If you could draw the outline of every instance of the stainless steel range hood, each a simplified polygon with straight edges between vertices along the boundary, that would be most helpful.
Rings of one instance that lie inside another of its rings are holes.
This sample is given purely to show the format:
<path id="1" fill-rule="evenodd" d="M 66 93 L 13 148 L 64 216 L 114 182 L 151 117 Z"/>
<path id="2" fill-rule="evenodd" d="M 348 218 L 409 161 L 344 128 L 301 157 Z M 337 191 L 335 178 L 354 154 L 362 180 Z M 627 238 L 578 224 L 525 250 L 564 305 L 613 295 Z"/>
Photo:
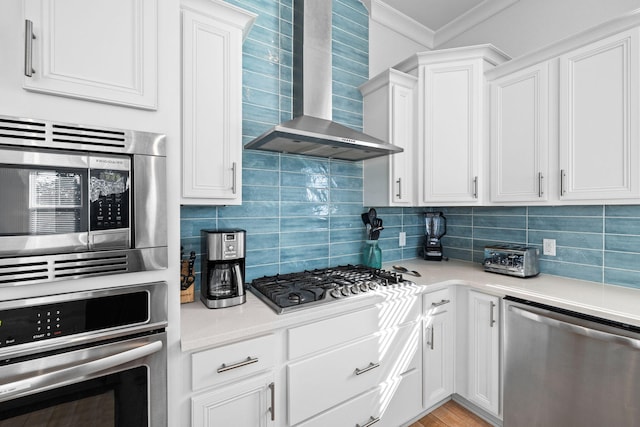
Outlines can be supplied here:
<path id="1" fill-rule="evenodd" d="M 356 161 L 403 152 L 401 148 L 332 121 L 332 80 L 331 31 L 332 19 L 331 0 L 294 0 L 293 77 L 293 111 L 294 119 L 276 126 L 244 146 L 247 149 L 253 149 Z"/>

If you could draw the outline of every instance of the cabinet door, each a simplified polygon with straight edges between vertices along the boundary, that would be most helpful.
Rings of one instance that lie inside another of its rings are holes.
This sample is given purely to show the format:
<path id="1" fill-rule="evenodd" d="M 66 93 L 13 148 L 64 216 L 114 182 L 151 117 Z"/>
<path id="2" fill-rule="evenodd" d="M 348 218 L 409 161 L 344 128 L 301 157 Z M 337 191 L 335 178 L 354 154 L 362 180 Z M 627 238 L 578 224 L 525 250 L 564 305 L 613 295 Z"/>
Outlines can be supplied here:
<path id="1" fill-rule="evenodd" d="M 541 64 L 496 80 L 490 83 L 491 97 L 491 202 L 534 202 L 547 200 L 549 177 L 548 173 L 549 117 L 549 85 L 548 80 L 549 62 Z"/>
<path id="2" fill-rule="evenodd" d="M 499 415 L 500 371 L 499 373 L 500 361 L 499 353 L 500 345 L 499 298 L 469 290 L 469 323 L 468 327 L 469 343 L 468 399 L 474 403 L 496 415 Z"/>
<path id="3" fill-rule="evenodd" d="M 636 28 L 577 49 L 560 57 L 560 112 L 559 116 L 560 132 L 560 158 L 561 200 L 608 200 L 638 198 L 640 194 L 639 172 L 640 162 L 639 137 L 638 126 L 640 90 L 638 77 L 640 73 L 639 60 L 640 53 L 639 36 L 640 29 Z"/>
<path id="4" fill-rule="evenodd" d="M 242 13 L 222 3 L 209 3 L 207 12 L 185 7 L 183 1 L 182 18 L 183 103 L 182 174 L 182 204 L 240 204 L 242 183 L 242 91 L 242 50 L 243 28 L 254 19 L 252 15 Z"/>
<path id="5" fill-rule="evenodd" d="M 360 88 L 363 94 L 363 114 L 364 132 L 403 148 L 403 153 L 380 157 L 364 161 L 364 204 L 370 206 L 410 206 L 415 204 L 415 196 L 413 187 L 415 155 L 415 107 L 414 96 L 416 77 L 391 69 L 377 76 Z"/>
<path id="6" fill-rule="evenodd" d="M 32 35 L 25 34 L 25 74 L 23 87 L 28 90 L 148 109 L 156 109 L 157 102 L 157 0 L 113 0 L 105 2 L 80 0 L 24 0 L 25 22 L 32 22 Z M 32 67 L 27 66 L 27 60 L 32 60 Z M 29 32 L 29 25 L 25 24 L 25 31 Z"/>
<path id="7" fill-rule="evenodd" d="M 434 293 L 425 295 L 424 302 L 425 317 L 423 347 L 423 406 L 426 410 L 451 395 L 454 391 L 453 381 L 454 377 L 453 365 L 454 361 L 454 328 L 452 312 L 453 304 L 449 294 L 449 290 L 445 289 Z"/>
<path id="8" fill-rule="evenodd" d="M 423 144 L 421 157 L 420 202 L 423 206 L 435 203 L 474 203 L 478 201 L 479 187 L 479 147 L 481 136 L 481 125 L 480 112 L 482 99 L 483 79 L 481 60 L 470 60 L 422 66 L 420 74 L 422 80 L 420 114 L 421 143 Z"/>
<path id="9" fill-rule="evenodd" d="M 275 425 L 273 413 L 274 408 L 275 384 L 273 380 L 273 374 L 269 373 L 224 387 L 218 388 L 193 397 L 192 402 L 192 427 L 220 427 L 224 426 L 245 427 L 265 427 Z"/>

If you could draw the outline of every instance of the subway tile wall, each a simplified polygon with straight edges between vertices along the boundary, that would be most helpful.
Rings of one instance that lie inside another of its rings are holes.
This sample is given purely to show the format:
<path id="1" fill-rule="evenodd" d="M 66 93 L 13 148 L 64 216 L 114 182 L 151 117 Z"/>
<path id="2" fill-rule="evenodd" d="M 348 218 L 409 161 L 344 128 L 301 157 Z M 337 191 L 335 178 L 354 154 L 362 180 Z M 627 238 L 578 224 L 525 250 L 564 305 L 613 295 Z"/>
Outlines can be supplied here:
<path id="1" fill-rule="evenodd" d="M 362 205 L 362 164 L 246 150 L 243 155 L 243 205 L 230 207 L 202 206 L 182 206 L 181 211 L 181 241 L 186 256 L 191 251 L 201 254 L 200 229 L 223 227 L 247 229 L 247 281 L 259 276 L 357 262 L 365 235 L 360 215 L 369 208 Z M 557 257 L 541 256 L 541 271 L 550 274 L 640 288 L 640 206 L 573 206 L 569 207 L 500 207 L 432 208 L 443 211 L 447 219 L 447 234 L 443 240 L 445 255 L 452 258 L 481 263 L 484 245 L 494 243 L 514 243 L 542 247 L 542 238 L 557 239 Z M 292 0 L 230 0 L 228 2 L 259 14 L 243 48 L 243 144 L 278 123 L 290 119 L 292 107 L 291 67 Z M 368 18 L 366 10 L 359 0 L 333 0 L 333 116 L 336 121 L 359 130 L 362 126 L 362 104 L 358 86 L 368 79 Z M 423 238 L 423 208 L 377 208 L 378 216 L 385 220 L 380 239 L 384 263 L 419 257 Z M 401 231 L 407 232 L 407 246 L 398 248 L 398 236 Z M 200 267 L 199 258 L 196 264 L 198 288 Z"/>

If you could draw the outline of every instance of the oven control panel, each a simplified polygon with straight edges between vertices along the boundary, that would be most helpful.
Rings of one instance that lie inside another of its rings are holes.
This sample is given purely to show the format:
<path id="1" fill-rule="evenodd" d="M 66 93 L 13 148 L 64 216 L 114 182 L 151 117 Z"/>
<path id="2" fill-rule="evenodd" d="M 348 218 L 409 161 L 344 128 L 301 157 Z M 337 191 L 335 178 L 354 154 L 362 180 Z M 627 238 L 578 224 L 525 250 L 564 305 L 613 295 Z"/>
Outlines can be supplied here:
<path id="1" fill-rule="evenodd" d="M 149 304 L 147 291 L 126 294 L 39 305 L 0 310 L 0 349 L 11 346 L 60 337 L 107 329 L 146 322 L 149 316 L 148 308 Z"/>

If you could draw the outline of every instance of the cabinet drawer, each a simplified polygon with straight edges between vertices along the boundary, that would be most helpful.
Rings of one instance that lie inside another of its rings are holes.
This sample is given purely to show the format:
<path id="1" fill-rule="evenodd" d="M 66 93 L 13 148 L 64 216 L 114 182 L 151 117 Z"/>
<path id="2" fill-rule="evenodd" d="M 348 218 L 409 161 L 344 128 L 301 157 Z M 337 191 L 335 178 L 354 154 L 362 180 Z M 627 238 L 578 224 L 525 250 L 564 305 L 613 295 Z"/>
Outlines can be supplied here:
<path id="1" fill-rule="evenodd" d="M 288 371 L 289 418 L 291 424 L 296 424 L 355 396 L 377 386 L 382 383 L 396 379 L 403 373 L 420 366 L 419 337 L 420 322 L 412 322 L 396 328 L 391 328 L 356 342 L 310 358 L 300 362 L 289 364 Z"/>
<path id="2" fill-rule="evenodd" d="M 299 425 L 299 427 L 353 426 L 357 425 L 361 426 L 378 419 L 374 427 L 396 427 L 407 421 L 416 414 L 421 412 L 420 374 L 418 370 L 412 370 L 399 378 L 385 383 L 370 391 L 332 409 Z"/>
<path id="3" fill-rule="evenodd" d="M 403 298 L 385 302 L 361 311 L 354 312 L 294 328 L 288 329 L 288 358 L 293 359 L 349 342 L 350 341 L 370 335 L 380 330 L 399 325 L 406 322 L 415 321 L 420 317 L 419 299 L 413 296 L 407 298 Z"/>
<path id="4" fill-rule="evenodd" d="M 241 377 L 273 367 L 275 359 L 276 341 L 274 334 L 260 337 L 192 354 L 192 387 L 194 391 Z"/>
<path id="5" fill-rule="evenodd" d="M 450 288 L 446 288 L 440 290 L 428 293 L 423 295 L 424 306 L 424 310 L 427 315 L 431 315 L 443 311 L 452 311 L 454 303 L 453 297 L 453 292 L 450 292 Z"/>

